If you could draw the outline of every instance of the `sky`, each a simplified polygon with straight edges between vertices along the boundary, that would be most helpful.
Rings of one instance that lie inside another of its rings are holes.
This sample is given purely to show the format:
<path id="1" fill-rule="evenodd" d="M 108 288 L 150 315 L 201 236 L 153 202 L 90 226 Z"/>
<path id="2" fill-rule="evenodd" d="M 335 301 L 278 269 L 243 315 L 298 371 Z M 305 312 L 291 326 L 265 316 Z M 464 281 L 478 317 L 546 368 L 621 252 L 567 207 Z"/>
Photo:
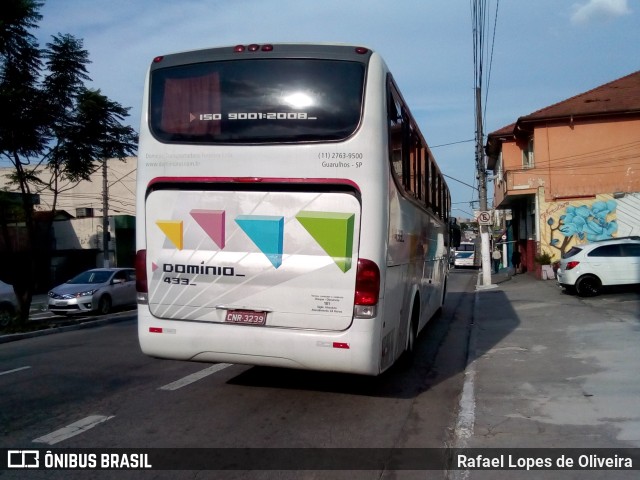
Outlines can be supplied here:
<path id="1" fill-rule="evenodd" d="M 187 50 L 240 44 L 292 42 L 309 43 L 345 43 L 372 48 L 383 56 L 433 152 L 452 192 L 453 216 L 470 217 L 477 205 L 475 161 L 475 126 L 472 0 L 63 0 L 43 0 L 42 19 L 34 33 L 43 47 L 56 33 L 70 34 L 81 40 L 91 59 L 89 87 L 99 89 L 104 95 L 130 109 L 129 122 L 138 132 L 145 74 L 154 56 Z M 484 136 L 513 122 L 523 116 L 640 70 L 640 0 L 485 0 L 488 21 L 484 33 L 486 47 L 483 74 Z"/>

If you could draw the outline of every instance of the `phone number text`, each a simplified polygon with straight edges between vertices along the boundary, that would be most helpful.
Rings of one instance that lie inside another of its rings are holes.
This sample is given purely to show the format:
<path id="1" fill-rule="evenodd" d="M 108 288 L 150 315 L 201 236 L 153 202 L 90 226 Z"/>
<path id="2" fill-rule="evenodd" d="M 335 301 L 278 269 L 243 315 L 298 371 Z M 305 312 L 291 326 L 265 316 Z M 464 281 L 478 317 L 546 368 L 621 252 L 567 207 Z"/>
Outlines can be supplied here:
<path id="1" fill-rule="evenodd" d="M 363 157 L 363 153 L 347 152 L 320 152 L 317 157 L 322 160 L 361 160 Z"/>

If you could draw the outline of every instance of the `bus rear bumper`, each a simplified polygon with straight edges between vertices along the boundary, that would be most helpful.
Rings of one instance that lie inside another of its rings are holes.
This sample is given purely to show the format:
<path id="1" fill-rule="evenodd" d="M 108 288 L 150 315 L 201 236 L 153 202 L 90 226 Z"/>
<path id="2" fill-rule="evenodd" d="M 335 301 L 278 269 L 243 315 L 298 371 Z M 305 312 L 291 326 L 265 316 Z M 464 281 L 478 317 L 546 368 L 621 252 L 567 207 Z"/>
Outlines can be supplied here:
<path id="1" fill-rule="evenodd" d="M 138 322 L 138 335 L 142 353 L 154 357 L 190 361 L 218 363 L 218 362 L 277 367 L 374 375 L 381 373 L 381 341 L 375 334 L 374 324 L 378 319 L 354 319 L 350 328 L 343 331 L 329 331 L 262 327 L 258 326 L 170 320 L 157 318 L 151 315 L 147 308 L 139 305 Z M 239 336 L 237 329 L 243 330 Z"/>

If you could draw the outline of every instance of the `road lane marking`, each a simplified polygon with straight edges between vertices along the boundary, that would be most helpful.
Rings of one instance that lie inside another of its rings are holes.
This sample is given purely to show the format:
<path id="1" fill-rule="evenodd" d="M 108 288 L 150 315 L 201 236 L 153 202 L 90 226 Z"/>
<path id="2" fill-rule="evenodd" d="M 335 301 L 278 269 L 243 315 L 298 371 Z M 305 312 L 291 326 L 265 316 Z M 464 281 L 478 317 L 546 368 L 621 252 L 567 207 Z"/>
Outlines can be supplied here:
<path id="1" fill-rule="evenodd" d="M 467 345 L 467 364 L 465 370 L 463 387 L 458 406 L 458 414 L 454 434 L 453 447 L 458 450 L 468 448 L 469 442 L 473 437 L 475 425 L 476 403 L 475 383 L 476 371 L 476 365 L 475 361 L 478 357 L 477 348 L 477 334 L 478 327 L 477 322 L 479 318 L 480 295 L 477 289 L 474 296 L 473 319 Z M 469 469 L 457 469 L 447 472 L 446 478 L 452 480 L 468 480 L 470 472 Z"/>
<path id="2" fill-rule="evenodd" d="M 0 372 L 0 376 L 2 375 L 14 373 L 20 371 L 32 368 L 29 366 L 23 366 L 25 367 L 21 367 L 14 369 L 2 372 Z"/>
<path id="3" fill-rule="evenodd" d="M 92 415 L 73 423 L 63 428 L 46 435 L 33 440 L 36 443 L 45 443 L 51 445 L 55 444 L 84 432 L 114 417 L 114 416 Z"/>
<path id="4" fill-rule="evenodd" d="M 233 364 L 224 363 L 220 363 L 207 368 L 193 374 L 189 375 L 169 384 L 159 387 L 159 390 L 170 390 L 168 391 L 176 390 L 199 380 L 219 371 L 231 366 Z"/>

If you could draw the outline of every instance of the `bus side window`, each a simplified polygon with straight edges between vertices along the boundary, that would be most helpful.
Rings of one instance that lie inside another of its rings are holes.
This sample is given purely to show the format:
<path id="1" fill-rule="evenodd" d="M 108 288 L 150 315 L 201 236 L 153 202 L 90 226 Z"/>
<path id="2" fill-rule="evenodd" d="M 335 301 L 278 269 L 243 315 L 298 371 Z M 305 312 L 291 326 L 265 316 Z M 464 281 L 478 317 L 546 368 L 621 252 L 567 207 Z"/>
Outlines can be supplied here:
<path id="1" fill-rule="evenodd" d="M 428 154 L 427 150 L 424 146 L 420 146 L 419 150 L 420 176 L 419 183 L 420 181 L 420 193 L 419 197 L 422 202 L 428 207 Z"/>
<path id="2" fill-rule="evenodd" d="M 436 172 L 436 167 L 434 163 L 431 163 L 430 177 L 431 183 L 430 181 L 431 199 L 431 206 L 434 211 L 437 211 L 438 206 L 437 205 L 437 192 L 438 190 Z"/>
<path id="3" fill-rule="evenodd" d="M 403 174 L 403 121 L 401 104 L 391 90 L 391 84 L 388 94 L 388 114 L 389 136 L 390 158 L 393 170 L 398 179 L 402 182 Z"/>
<path id="4" fill-rule="evenodd" d="M 445 216 L 444 205 L 444 197 L 443 193 L 444 187 L 443 178 L 440 174 L 438 177 L 438 193 L 439 199 L 438 204 L 439 208 L 438 210 L 438 214 L 443 220 Z"/>
<path id="5" fill-rule="evenodd" d="M 409 160 L 410 152 L 410 125 L 404 108 L 402 108 L 402 169 L 403 175 L 401 178 L 402 185 L 405 191 L 409 191 L 410 177 L 410 164 Z"/>
<path id="6" fill-rule="evenodd" d="M 425 165 L 424 174 L 425 194 L 424 198 L 426 207 L 430 208 L 432 204 L 431 191 L 432 193 L 431 177 L 432 179 L 431 172 L 432 158 L 428 151 L 425 154 Z"/>
<path id="7" fill-rule="evenodd" d="M 420 135 L 416 130 L 412 130 L 411 147 L 411 166 L 412 170 L 411 174 L 412 178 L 411 183 L 411 191 L 415 199 L 419 199 L 423 198 L 422 194 L 423 188 L 422 184 L 423 172 L 422 152 Z"/>
<path id="8" fill-rule="evenodd" d="M 394 173 L 398 182 L 401 186 L 403 191 L 417 197 L 416 184 L 416 169 L 417 167 L 414 148 L 417 134 L 415 132 L 416 128 L 412 123 L 411 117 L 401 97 L 391 79 L 389 79 L 388 88 L 388 113 L 390 156 Z"/>

